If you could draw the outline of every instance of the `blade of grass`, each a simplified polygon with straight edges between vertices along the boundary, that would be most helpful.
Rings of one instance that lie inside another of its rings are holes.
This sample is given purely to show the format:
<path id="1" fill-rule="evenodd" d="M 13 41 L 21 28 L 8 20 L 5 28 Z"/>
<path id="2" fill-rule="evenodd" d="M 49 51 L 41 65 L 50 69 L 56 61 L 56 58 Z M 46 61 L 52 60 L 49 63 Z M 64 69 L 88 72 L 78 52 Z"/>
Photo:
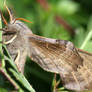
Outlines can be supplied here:
<path id="1" fill-rule="evenodd" d="M 4 68 L 0 68 L 0 72 L 9 80 L 9 82 L 13 83 L 11 84 L 16 88 L 14 89 L 19 89 L 20 88 L 17 84 L 10 76 Z"/>
<path id="2" fill-rule="evenodd" d="M 0 59 L 2 63 L 2 67 L 5 67 L 4 57 L 2 53 L 3 53 L 2 48 L 2 32 L 0 29 L 0 54 Z M 1 14 L 0 15 L 0 28 L 1 29 L 2 29 L 2 25 Z"/>
<path id="3" fill-rule="evenodd" d="M 90 30 L 83 43 L 80 48 L 80 49 L 84 49 L 84 48 L 89 40 L 91 39 L 92 35 L 92 30 Z"/>
<path id="4" fill-rule="evenodd" d="M 18 72 L 17 67 L 15 65 L 13 60 L 12 59 L 12 58 L 9 53 L 5 45 L 3 45 L 3 47 L 5 51 L 8 56 L 9 57 L 5 56 L 4 55 L 5 60 L 7 60 L 12 67 Z"/>
<path id="5" fill-rule="evenodd" d="M 35 92 L 35 91 L 26 79 L 21 73 L 18 73 L 12 69 L 8 69 L 11 71 L 9 72 L 13 72 L 12 73 L 16 78 L 19 82 L 20 80 L 20 82 L 25 88 L 31 92 Z"/>
<path id="6" fill-rule="evenodd" d="M 12 60 L 12 58 L 9 53 L 5 45 L 2 45 L 6 53 L 11 60 Z"/>
<path id="7" fill-rule="evenodd" d="M 2 42 L 2 31 L 0 29 L 0 42 Z M 0 14 L 0 28 L 2 28 L 1 16 Z M 0 52 L 2 52 L 2 43 L 0 43 Z"/>
<path id="8" fill-rule="evenodd" d="M 11 59 L 6 56 L 5 55 L 5 60 L 7 60 L 12 67 L 18 72 L 16 65 L 14 64 L 12 59 Z"/>

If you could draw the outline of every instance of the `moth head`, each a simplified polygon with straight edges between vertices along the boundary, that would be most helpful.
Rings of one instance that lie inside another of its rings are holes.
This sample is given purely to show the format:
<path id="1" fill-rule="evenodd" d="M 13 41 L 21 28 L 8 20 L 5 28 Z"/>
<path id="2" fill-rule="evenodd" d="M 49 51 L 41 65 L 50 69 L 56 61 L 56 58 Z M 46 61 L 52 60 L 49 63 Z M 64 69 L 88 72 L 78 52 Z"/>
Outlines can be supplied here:
<path id="1" fill-rule="evenodd" d="M 13 24 L 7 24 L 3 29 L 4 33 L 9 33 L 14 34 L 18 32 L 17 27 Z"/>
<path id="2" fill-rule="evenodd" d="M 19 32 L 24 29 L 24 30 L 28 30 L 28 29 L 25 24 L 18 20 L 22 20 L 30 23 L 33 23 L 23 18 L 16 18 L 13 13 L 11 9 L 8 8 L 6 4 L 5 5 L 5 6 L 8 12 L 10 21 L 8 25 L 8 23 L 6 19 L 4 17 L 1 11 L 0 11 L 2 18 L 3 21 L 6 26 L 4 27 L 6 28 L 1 29 L 5 32 L 8 32 L 15 33 Z"/>

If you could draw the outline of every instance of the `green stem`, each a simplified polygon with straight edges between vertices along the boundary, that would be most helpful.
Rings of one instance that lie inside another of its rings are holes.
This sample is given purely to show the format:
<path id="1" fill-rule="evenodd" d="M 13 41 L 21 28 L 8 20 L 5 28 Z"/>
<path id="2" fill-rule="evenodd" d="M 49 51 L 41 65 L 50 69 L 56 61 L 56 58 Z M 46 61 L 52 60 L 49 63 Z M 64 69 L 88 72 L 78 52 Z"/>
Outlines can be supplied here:
<path id="1" fill-rule="evenodd" d="M 80 49 L 84 49 L 84 47 L 85 47 L 87 43 L 90 39 L 92 36 L 92 30 L 90 31 L 89 32 L 83 43 L 80 48 Z"/>
<path id="2" fill-rule="evenodd" d="M 2 67 L 5 67 L 4 56 L 3 57 L 2 45 L 2 30 L 0 30 L 0 62 L 1 60 L 0 64 L 2 61 Z M 2 24 L 1 13 L 0 16 L 0 29 L 2 29 Z"/>
<path id="3" fill-rule="evenodd" d="M 2 31 L 0 29 L 0 42 L 2 42 Z M 0 28 L 2 28 L 1 16 L 0 14 Z M 0 43 L 0 52 L 2 52 L 2 43 Z"/>

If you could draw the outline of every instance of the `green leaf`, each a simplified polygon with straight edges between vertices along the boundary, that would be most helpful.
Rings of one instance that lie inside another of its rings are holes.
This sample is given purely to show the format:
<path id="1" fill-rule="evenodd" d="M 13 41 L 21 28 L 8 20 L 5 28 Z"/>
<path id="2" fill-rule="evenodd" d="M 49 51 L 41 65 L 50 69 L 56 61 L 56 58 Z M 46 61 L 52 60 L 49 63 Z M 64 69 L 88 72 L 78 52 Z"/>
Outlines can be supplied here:
<path id="1" fill-rule="evenodd" d="M 81 46 L 80 49 L 84 49 L 87 48 L 85 49 L 89 48 L 90 45 L 91 47 L 92 43 L 91 39 L 92 37 L 92 16 L 91 16 L 88 23 L 88 30 L 85 37 L 84 41 Z M 91 51 L 92 51 L 92 50 L 91 49 Z"/>
<path id="2" fill-rule="evenodd" d="M 80 48 L 81 44 L 82 45 L 86 34 L 84 29 L 82 28 L 84 27 L 80 27 L 75 30 L 76 31 L 75 40 L 74 38 L 74 43 L 76 47 Z"/>
<path id="3" fill-rule="evenodd" d="M 31 92 L 35 92 L 35 91 L 26 79 L 21 73 L 18 73 L 12 69 L 9 69 L 19 82 L 27 89 Z"/>
<path id="4" fill-rule="evenodd" d="M 14 61 L 6 56 L 5 55 L 5 60 L 7 60 L 12 67 L 18 72 L 18 70 L 15 64 L 14 65 Z"/>
<path id="5" fill-rule="evenodd" d="M 60 0 L 57 5 L 57 11 L 61 13 L 61 14 L 70 15 L 74 14 L 75 13 L 79 10 L 79 5 L 77 3 L 70 0 Z"/>
<path id="6" fill-rule="evenodd" d="M 9 92 L 3 88 L 0 87 L 0 92 Z"/>

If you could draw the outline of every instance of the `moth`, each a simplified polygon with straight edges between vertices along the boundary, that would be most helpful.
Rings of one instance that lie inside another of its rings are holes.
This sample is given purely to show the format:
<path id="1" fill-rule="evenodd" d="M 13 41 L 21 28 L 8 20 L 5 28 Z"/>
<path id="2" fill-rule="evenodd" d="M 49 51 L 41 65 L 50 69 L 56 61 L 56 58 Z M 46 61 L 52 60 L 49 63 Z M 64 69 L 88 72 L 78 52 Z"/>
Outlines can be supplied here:
<path id="1" fill-rule="evenodd" d="M 72 42 L 64 40 L 53 39 L 40 36 L 33 34 L 31 30 L 22 22 L 19 20 L 25 20 L 21 18 L 16 18 L 13 14 L 8 8 L 6 5 L 10 18 L 10 23 L 7 23 L 4 17 L 1 12 L 2 18 L 3 20 L 6 25 L 5 28 L 1 29 L 3 30 L 3 39 L 5 42 L 8 50 L 11 56 L 19 70 L 19 71 L 23 73 L 24 69 L 25 61 L 27 55 L 35 62 L 39 65 L 45 70 L 51 72 L 60 74 L 62 82 L 63 82 L 64 87 L 71 90 L 78 91 L 92 90 L 92 54 L 85 51 L 83 51 L 77 48 L 76 49 L 74 45 Z"/>

